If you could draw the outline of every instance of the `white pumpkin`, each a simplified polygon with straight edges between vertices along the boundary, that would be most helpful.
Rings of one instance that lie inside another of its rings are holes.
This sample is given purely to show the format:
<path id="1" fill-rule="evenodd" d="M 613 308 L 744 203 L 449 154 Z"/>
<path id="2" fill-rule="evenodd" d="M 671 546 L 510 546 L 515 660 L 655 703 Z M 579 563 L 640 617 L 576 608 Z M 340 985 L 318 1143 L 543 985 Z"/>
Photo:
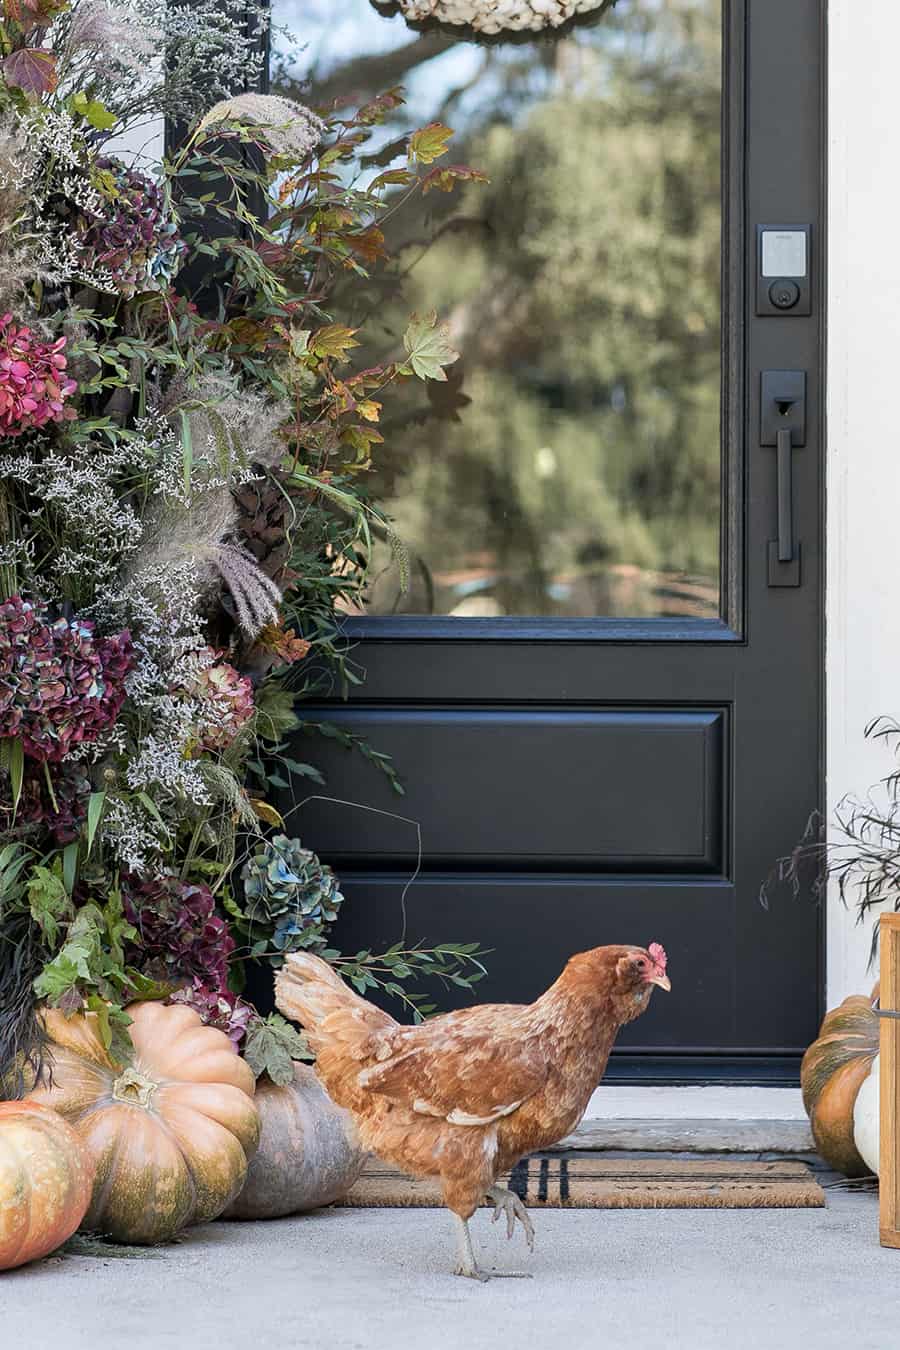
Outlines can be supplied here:
<path id="1" fill-rule="evenodd" d="M 880 1111 L 880 1056 L 876 1055 L 870 1073 L 860 1086 L 854 1105 L 853 1114 L 853 1132 L 856 1149 L 872 1173 L 877 1175 L 879 1171 Z"/>

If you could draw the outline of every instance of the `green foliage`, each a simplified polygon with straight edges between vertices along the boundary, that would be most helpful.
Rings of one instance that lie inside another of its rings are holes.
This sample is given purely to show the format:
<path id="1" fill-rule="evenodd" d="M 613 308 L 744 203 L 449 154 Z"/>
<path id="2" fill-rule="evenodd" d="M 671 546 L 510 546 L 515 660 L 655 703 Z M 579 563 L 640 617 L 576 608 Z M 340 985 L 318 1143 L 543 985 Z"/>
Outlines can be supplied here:
<path id="1" fill-rule="evenodd" d="M 135 940 L 139 934 L 124 918 L 120 893 L 112 892 L 106 904 L 85 903 L 75 911 L 65 931 L 65 937 L 55 956 L 47 962 L 34 984 L 35 993 L 51 1005 L 71 1013 L 83 1008 L 97 1014 L 100 1036 L 105 1047 L 120 1066 L 129 1063 L 134 1051 L 127 1031 L 130 1021 L 121 1004 L 135 997 L 159 997 L 170 991 L 154 985 L 126 966 L 124 944 Z M 58 879 L 44 869 L 37 869 L 46 874 L 34 888 L 29 887 L 29 895 L 39 899 L 36 917 L 47 935 L 48 913 L 55 924 L 64 916 L 61 899 L 69 897 L 58 889 Z M 35 898 L 31 898 L 32 914 L 35 915 Z"/>
<path id="2" fill-rule="evenodd" d="M 406 949 L 401 941 L 380 954 L 362 950 L 353 956 L 346 956 L 335 950 L 329 949 L 320 953 L 363 995 L 379 989 L 396 998 L 413 1016 L 414 1021 L 419 1022 L 438 1010 L 430 996 L 405 986 L 404 981 L 424 978 L 437 981 L 445 987 L 452 986 L 469 990 L 485 976 L 486 970 L 480 959 L 488 954 L 481 950 L 478 944 L 442 943 L 430 948 L 420 943 Z"/>
<path id="3" fill-rule="evenodd" d="M 62 862 L 56 859 L 52 870 L 38 864 L 30 872 L 26 889 L 31 917 L 37 926 L 46 945 L 51 950 L 55 949 L 62 925 L 74 917 L 74 909 L 70 894 L 62 879 Z"/>
<path id="4" fill-rule="evenodd" d="M 293 1080 L 293 1061 L 313 1059 L 304 1039 L 293 1026 L 277 1013 L 272 1013 L 266 1020 L 258 1019 L 252 1023 L 248 1029 L 243 1051 L 244 1056 L 257 1078 L 265 1073 L 276 1086 L 285 1086 Z"/>

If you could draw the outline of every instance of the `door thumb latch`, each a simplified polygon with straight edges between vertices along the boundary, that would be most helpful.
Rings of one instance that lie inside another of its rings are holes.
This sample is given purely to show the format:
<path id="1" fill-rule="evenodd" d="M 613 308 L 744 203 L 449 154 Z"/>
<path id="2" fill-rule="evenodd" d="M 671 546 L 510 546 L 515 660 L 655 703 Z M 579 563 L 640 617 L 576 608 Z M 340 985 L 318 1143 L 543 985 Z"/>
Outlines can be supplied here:
<path id="1" fill-rule="evenodd" d="M 806 441 L 806 371 L 770 370 L 761 373 L 760 445 L 764 447 L 775 447 L 776 453 L 777 538 L 768 542 L 768 585 L 775 586 L 800 586 L 800 542 L 794 538 L 793 448 L 804 446 Z"/>

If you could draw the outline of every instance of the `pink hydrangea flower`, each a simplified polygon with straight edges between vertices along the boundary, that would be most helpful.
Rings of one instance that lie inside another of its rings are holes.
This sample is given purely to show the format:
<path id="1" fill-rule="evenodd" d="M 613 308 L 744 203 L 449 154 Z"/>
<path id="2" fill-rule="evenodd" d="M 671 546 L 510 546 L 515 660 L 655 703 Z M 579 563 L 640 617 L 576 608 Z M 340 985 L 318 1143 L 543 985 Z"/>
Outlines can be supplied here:
<path id="1" fill-rule="evenodd" d="M 135 660 L 129 631 L 106 637 L 95 636 L 92 623 L 76 618 L 51 620 L 44 607 L 16 595 L 0 605 L 0 735 L 21 737 L 26 755 L 41 761 L 59 762 L 80 742 L 93 742 L 117 720 L 126 695 L 125 679 Z"/>
<path id="2" fill-rule="evenodd" d="M 0 316 L 0 436 L 14 437 L 29 429 L 42 427 L 48 423 L 69 420 L 76 416 L 75 409 L 64 407 L 65 401 L 77 390 L 76 382 L 65 376 L 67 361 L 63 351 L 67 338 L 61 337 L 52 343 L 44 342 L 25 326 L 14 326 L 10 312 Z"/>

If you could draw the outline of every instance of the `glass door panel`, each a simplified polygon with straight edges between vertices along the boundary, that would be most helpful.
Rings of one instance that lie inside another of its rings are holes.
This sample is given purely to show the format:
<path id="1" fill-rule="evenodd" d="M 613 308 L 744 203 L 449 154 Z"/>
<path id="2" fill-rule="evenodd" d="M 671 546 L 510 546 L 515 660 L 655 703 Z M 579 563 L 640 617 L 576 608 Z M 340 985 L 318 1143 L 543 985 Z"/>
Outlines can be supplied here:
<path id="1" fill-rule="evenodd" d="M 411 382 L 391 405 L 370 486 L 411 551 L 411 581 L 405 593 L 386 546 L 374 569 L 369 613 L 457 616 L 463 636 L 466 618 L 717 617 L 720 608 L 721 384 L 721 8 L 719 0 L 628 0 L 593 23 L 527 41 L 474 42 L 449 30 L 416 34 L 399 15 L 388 19 L 367 0 L 273 0 L 275 24 L 294 31 L 303 48 L 275 45 L 271 87 L 314 104 L 337 98 L 362 101 L 399 82 L 408 101 L 381 130 L 379 173 L 401 134 L 439 120 L 455 129 L 448 160 L 482 169 L 491 181 L 450 194 L 434 191 L 394 218 L 387 241 L 394 264 L 349 298 L 340 321 L 365 318 L 383 342 L 372 358 L 396 353 L 410 313 L 437 309 L 461 355 L 445 384 Z"/>

